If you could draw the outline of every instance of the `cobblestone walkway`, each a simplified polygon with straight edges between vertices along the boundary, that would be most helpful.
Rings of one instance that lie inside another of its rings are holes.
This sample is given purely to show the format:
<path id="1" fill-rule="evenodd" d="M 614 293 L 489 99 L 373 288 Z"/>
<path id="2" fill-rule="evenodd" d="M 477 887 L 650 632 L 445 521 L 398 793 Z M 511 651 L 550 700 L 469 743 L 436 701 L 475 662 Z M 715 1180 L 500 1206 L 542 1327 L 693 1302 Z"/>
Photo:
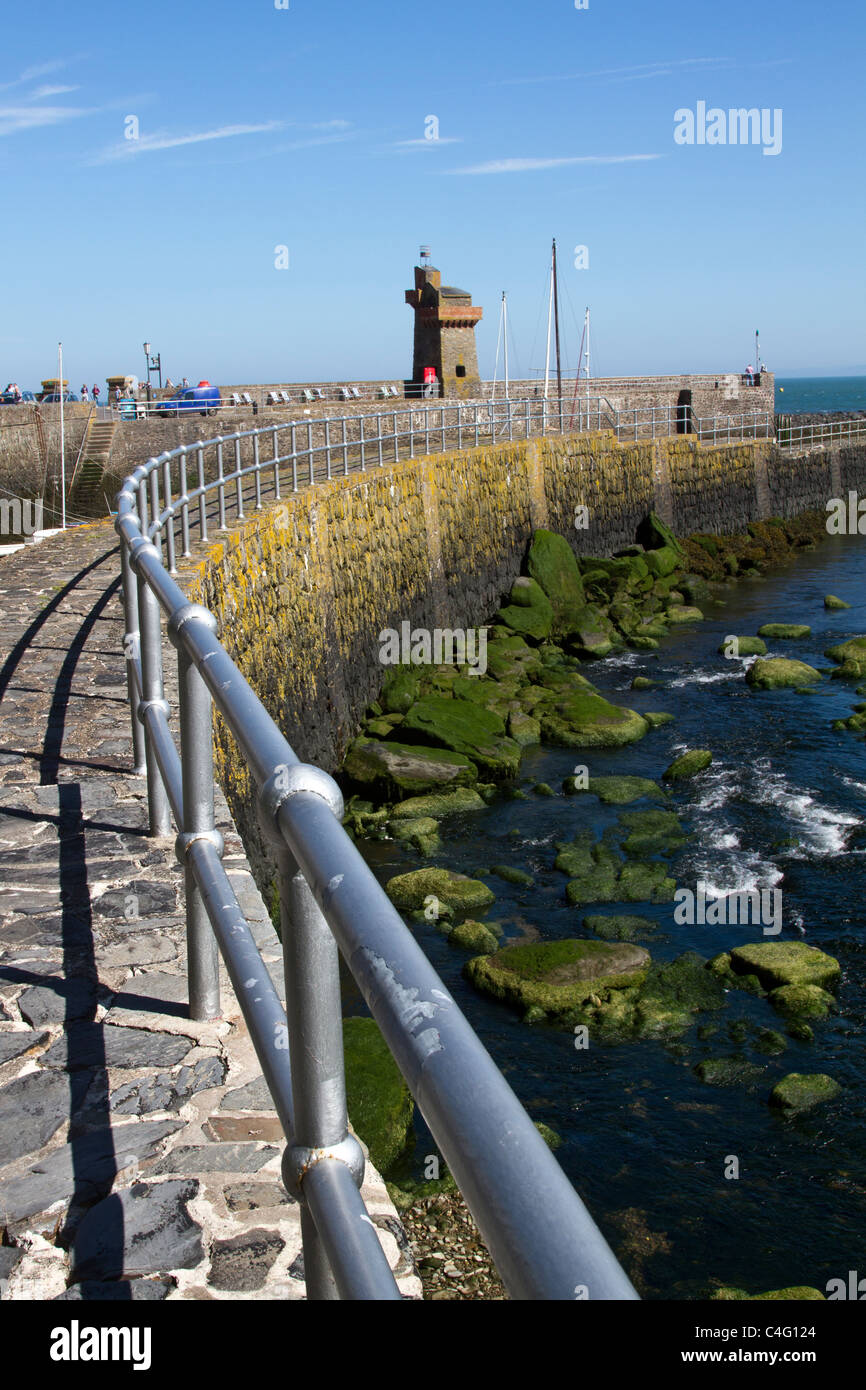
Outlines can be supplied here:
<path id="1" fill-rule="evenodd" d="M 223 1017 L 215 1023 L 194 1023 L 186 1011 L 182 879 L 171 842 L 147 838 L 145 781 L 128 774 L 131 764 L 116 539 L 108 523 L 98 523 L 0 558 L 0 1280 L 0 1299 L 304 1298 L 299 1209 L 278 1180 L 283 1137 L 226 974 L 223 970 Z M 216 813 L 226 841 L 225 865 L 282 998 L 280 948 L 219 788 Z M 363 1195 L 405 1297 L 421 1296 L 407 1241 L 381 1178 L 368 1163 Z"/>

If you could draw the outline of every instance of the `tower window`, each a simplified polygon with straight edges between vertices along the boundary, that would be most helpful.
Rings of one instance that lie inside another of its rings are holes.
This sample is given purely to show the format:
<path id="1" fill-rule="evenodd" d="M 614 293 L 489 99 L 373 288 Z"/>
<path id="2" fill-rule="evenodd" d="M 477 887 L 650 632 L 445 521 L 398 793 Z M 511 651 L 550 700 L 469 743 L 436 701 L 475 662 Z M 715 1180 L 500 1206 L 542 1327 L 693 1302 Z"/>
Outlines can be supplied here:
<path id="1" fill-rule="evenodd" d="M 464 364 L 458 363 L 455 368 L 455 375 L 459 378 L 465 377 L 466 373 L 466 369 Z"/>

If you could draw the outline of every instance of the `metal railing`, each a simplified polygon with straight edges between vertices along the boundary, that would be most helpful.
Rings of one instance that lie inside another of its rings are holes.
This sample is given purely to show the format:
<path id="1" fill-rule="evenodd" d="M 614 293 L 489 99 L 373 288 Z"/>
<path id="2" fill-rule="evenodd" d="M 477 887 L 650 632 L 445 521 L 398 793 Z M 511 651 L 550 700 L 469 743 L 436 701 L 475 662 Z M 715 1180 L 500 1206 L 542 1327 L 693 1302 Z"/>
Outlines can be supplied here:
<path id="1" fill-rule="evenodd" d="M 243 516 L 244 482 L 252 480 L 257 510 L 266 491 L 277 498 L 284 484 L 297 487 L 302 463 L 314 478 L 314 449 L 298 448 L 297 425 L 289 426 L 292 455 L 279 457 L 279 430 L 273 427 L 173 450 L 135 469 L 118 494 L 116 526 L 120 539 L 128 687 L 136 771 L 146 772 L 150 832 L 165 838 L 176 825 L 176 852 L 184 870 L 190 1015 L 198 1019 L 219 1016 L 219 951 L 223 957 L 287 1141 L 281 1170 L 288 1191 L 300 1200 L 307 1295 L 315 1299 L 398 1299 L 399 1290 L 360 1194 L 364 1157 L 347 1124 L 338 953 L 342 953 L 463 1195 L 510 1294 L 517 1299 L 635 1299 L 636 1293 L 575 1190 L 340 823 L 344 805 L 337 784 L 322 770 L 302 763 L 217 638 L 215 617 L 189 601 L 161 560 L 164 546 L 173 572 L 177 540 L 190 555 L 191 508 L 206 540 L 209 498 L 215 493 L 220 529 L 226 528 L 226 489 L 236 490 L 238 518 Z M 284 1012 L 222 864 L 222 838 L 215 829 L 212 728 L 213 704 L 234 736 L 256 789 L 259 815 L 277 864 L 287 1006 Z M 180 744 L 175 746 L 164 688 L 162 619 L 177 654 Z M 206 480 L 205 450 L 216 450 L 216 478 Z M 275 457 L 260 458 L 261 440 L 271 438 Z M 252 464 L 242 463 L 242 448 L 252 448 Z M 225 469 L 226 449 L 236 462 L 231 472 Z M 190 460 L 197 485 L 188 487 Z"/>
<path id="2" fill-rule="evenodd" d="M 806 449 L 830 447 L 841 443 L 866 442 L 866 417 L 857 417 L 845 420 L 804 423 L 798 423 L 797 417 L 776 416 L 776 436 L 778 447 L 786 449 Z"/>

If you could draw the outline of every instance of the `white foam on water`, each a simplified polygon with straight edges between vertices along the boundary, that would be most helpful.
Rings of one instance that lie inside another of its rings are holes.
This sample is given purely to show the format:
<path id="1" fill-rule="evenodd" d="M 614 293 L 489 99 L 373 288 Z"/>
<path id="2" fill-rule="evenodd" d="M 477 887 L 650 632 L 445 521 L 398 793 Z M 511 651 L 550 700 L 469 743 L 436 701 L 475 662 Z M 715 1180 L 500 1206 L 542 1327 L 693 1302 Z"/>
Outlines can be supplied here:
<path id="1" fill-rule="evenodd" d="M 671 688 L 683 687 L 696 684 L 701 685 L 718 683 L 739 676 L 740 668 L 735 670 L 715 671 L 700 670 L 677 678 L 670 682 Z"/>
<path id="2" fill-rule="evenodd" d="M 860 819 L 852 814 L 835 810 L 818 802 L 810 792 L 791 786 L 784 774 L 770 770 L 769 765 L 763 760 L 755 769 L 760 770 L 760 800 L 771 804 L 781 810 L 803 842 L 799 851 L 791 850 L 791 857 L 803 857 L 803 853 L 820 856 L 835 855 L 846 851 L 847 831 L 860 823 Z"/>

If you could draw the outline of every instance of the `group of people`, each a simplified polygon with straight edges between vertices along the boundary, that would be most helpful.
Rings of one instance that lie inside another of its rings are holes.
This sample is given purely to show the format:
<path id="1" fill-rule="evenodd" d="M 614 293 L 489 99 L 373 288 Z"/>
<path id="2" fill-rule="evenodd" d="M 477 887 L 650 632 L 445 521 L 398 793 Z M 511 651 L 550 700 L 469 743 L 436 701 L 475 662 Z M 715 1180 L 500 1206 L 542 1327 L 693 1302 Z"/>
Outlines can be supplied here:
<path id="1" fill-rule="evenodd" d="M 100 390 L 98 384 L 94 384 L 91 391 L 85 383 L 81 388 L 80 393 L 80 398 L 82 402 L 88 402 L 92 399 L 93 403 L 98 405 Z"/>
<path id="2" fill-rule="evenodd" d="M 755 367 L 751 363 L 746 366 L 744 370 L 744 374 L 746 378 L 746 384 L 750 386 L 756 384 L 760 376 L 766 369 L 765 364 L 761 361 L 756 371 Z"/>
<path id="3" fill-rule="evenodd" d="M 10 382 L 5 389 L 3 395 L 12 397 L 15 402 L 19 402 L 22 398 L 22 393 L 17 383 Z"/>

